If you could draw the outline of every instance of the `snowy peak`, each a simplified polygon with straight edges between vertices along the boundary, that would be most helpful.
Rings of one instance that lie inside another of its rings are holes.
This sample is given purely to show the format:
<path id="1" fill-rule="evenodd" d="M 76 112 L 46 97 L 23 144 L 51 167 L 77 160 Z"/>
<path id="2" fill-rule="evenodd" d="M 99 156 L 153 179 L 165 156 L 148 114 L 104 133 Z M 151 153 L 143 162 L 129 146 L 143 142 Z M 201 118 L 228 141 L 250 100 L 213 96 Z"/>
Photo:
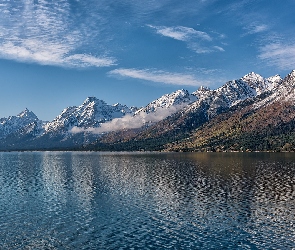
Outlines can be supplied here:
<path id="1" fill-rule="evenodd" d="M 210 91 L 210 88 L 209 87 L 201 86 L 200 86 L 197 91 L 201 92 L 205 92 Z"/>
<path id="2" fill-rule="evenodd" d="M 98 99 L 95 97 L 87 97 L 83 103 L 84 104 L 97 101 Z"/>
<path id="3" fill-rule="evenodd" d="M 256 94 L 260 94 L 267 88 L 267 84 L 265 83 L 265 79 L 260 75 L 256 73 L 252 72 L 250 72 L 250 73 L 241 78 L 244 82 L 245 82 L 252 88 L 258 93 Z"/>
<path id="4" fill-rule="evenodd" d="M 281 84 L 282 80 L 282 78 L 278 75 L 272 76 L 268 78 L 264 78 L 260 75 L 253 72 L 250 73 L 241 78 L 241 80 L 247 83 L 251 88 L 255 90 L 257 95 L 259 95 L 267 91 L 271 91 L 279 85 Z"/>
<path id="5" fill-rule="evenodd" d="M 3 138 L 10 134 L 18 131 L 28 125 L 35 122 L 39 122 L 40 121 L 35 114 L 27 109 L 24 110 L 17 115 L 15 116 L 10 116 L 7 118 L 1 118 L 0 121 L 0 138 Z"/>
<path id="6" fill-rule="evenodd" d="M 284 79 L 285 82 L 290 82 L 295 80 L 295 70 L 292 70 L 291 73 L 288 74 Z"/>
<path id="7" fill-rule="evenodd" d="M 64 109 L 60 115 L 56 117 L 53 121 L 46 124 L 45 129 L 46 132 L 52 131 L 66 133 L 74 127 L 86 128 L 95 127 L 99 127 L 102 122 L 110 121 L 115 118 L 120 118 L 128 114 L 134 114 L 131 108 L 124 105 L 118 103 L 113 105 L 108 105 L 105 101 L 98 99 L 95 97 L 89 97 L 79 106 L 74 106 Z"/>
<path id="8" fill-rule="evenodd" d="M 211 91 L 209 87 L 201 86 L 200 86 L 197 91 L 196 91 L 192 93 L 195 97 L 196 95 L 197 100 L 202 100 L 211 95 L 212 93 L 212 89 Z"/>
<path id="9" fill-rule="evenodd" d="M 95 97 L 89 97 L 76 109 L 85 112 L 82 114 L 89 116 L 94 115 L 94 113 L 101 112 L 105 112 L 105 111 L 113 113 L 117 113 L 118 112 L 123 114 L 128 113 L 132 113 L 131 108 L 130 108 L 125 105 L 118 103 L 112 105 L 108 105 L 105 101 L 98 99 Z"/>
<path id="10" fill-rule="evenodd" d="M 250 73 L 241 78 L 241 80 L 248 84 L 253 90 L 255 90 L 257 95 L 261 94 L 262 93 L 266 90 L 267 90 L 269 86 L 268 85 L 267 81 L 260 75 L 253 72 L 250 72 Z"/>
<path id="11" fill-rule="evenodd" d="M 158 99 L 160 105 L 165 107 L 167 108 L 171 106 L 178 105 L 189 102 L 191 102 L 194 97 L 190 95 L 190 94 L 187 90 L 181 89 L 182 90 L 178 90 L 170 94 L 167 94 Z"/>
<path id="12" fill-rule="evenodd" d="M 95 97 L 87 97 L 84 102 L 83 102 L 81 106 L 90 105 L 106 105 L 106 102 L 102 100 L 98 99 Z"/>
<path id="13" fill-rule="evenodd" d="M 280 76 L 278 75 L 273 76 L 266 79 L 260 75 L 251 71 L 250 73 L 246 75 L 239 79 L 226 82 L 224 85 L 215 90 L 211 90 L 208 88 L 201 87 L 196 91 L 193 94 L 197 96 L 199 101 L 191 104 L 186 110 L 186 112 L 190 112 L 197 109 L 201 104 L 201 102 L 205 103 L 208 107 L 208 117 L 212 117 L 222 112 L 246 99 L 255 97 L 267 91 L 271 92 L 281 84 L 282 80 Z"/>
<path id="14" fill-rule="evenodd" d="M 217 103 L 219 105 L 223 106 L 223 108 L 232 106 L 245 99 L 253 97 L 256 95 L 256 91 L 246 82 L 240 79 L 241 80 L 238 80 L 230 81 L 226 83 L 221 87 L 213 91 L 213 103 Z"/>
<path id="15" fill-rule="evenodd" d="M 169 109 L 172 107 L 179 108 L 186 104 L 192 103 L 193 102 L 197 100 L 197 98 L 194 94 L 190 94 L 187 90 L 182 89 L 176 91 L 169 94 L 166 94 L 148 104 L 146 107 L 140 109 L 135 113 L 137 114 L 141 112 L 149 113 L 154 112 L 158 110 L 165 109 Z"/>
<path id="16" fill-rule="evenodd" d="M 282 80 L 281 76 L 277 74 L 277 75 L 269 77 L 270 78 L 266 78 L 267 81 L 271 83 L 277 83 L 277 84 L 281 82 Z"/>
<path id="17" fill-rule="evenodd" d="M 9 141 L 11 148 L 16 147 L 17 140 L 24 144 L 28 143 L 42 142 L 34 145 L 50 146 L 55 145 L 58 147 L 62 144 L 68 146 L 75 145 L 75 146 L 87 143 L 91 140 L 96 140 L 98 136 L 88 133 L 77 133 L 75 134 L 71 132 L 74 127 L 78 127 L 78 131 L 93 131 L 92 128 L 109 128 L 122 129 L 124 124 L 148 127 L 150 124 L 154 124 L 170 116 L 168 123 L 164 122 L 159 124 L 159 130 L 165 130 L 164 123 L 168 126 L 167 129 L 176 128 L 183 125 L 194 128 L 202 123 L 211 119 L 222 113 L 236 110 L 230 108 L 240 103 L 242 109 L 251 103 L 250 109 L 256 110 L 260 107 L 270 105 L 276 102 L 283 102 L 288 101 L 295 104 L 295 70 L 294 70 L 283 79 L 278 75 L 272 76 L 268 78 L 264 78 L 260 75 L 252 72 L 236 80 L 229 81 L 219 88 L 211 90 L 207 87 L 202 86 L 197 90 L 190 94 L 187 90 L 181 89 L 169 94 L 166 94 L 151 102 L 146 106 L 140 109 L 133 107 L 128 107 L 119 103 L 111 105 L 95 97 L 87 97 L 80 106 L 73 106 L 65 108 L 53 121 L 45 123 L 38 119 L 34 113 L 27 109 L 24 110 L 17 115 L 6 118 L 0 118 L 0 146 L 6 149 Z M 251 97 L 251 101 L 242 103 L 241 102 Z M 113 120 L 114 118 L 125 118 L 121 120 Z M 179 111 L 174 117 L 170 115 Z"/>
<path id="18" fill-rule="evenodd" d="M 27 119 L 37 120 L 39 118 L 31 111 L 29 111 L 26 107 L 26 109 L 17 115 L 16 117 Z"/>
<path id="19" fill-rule="evenodd" d="M 256 83 L 263 82 L 264 80 L 264 78 L 260 75 L 254 72 L 251 72 L 247 74 L 241 78 L 244 81 L 250 84 L 251 83 Z"/>

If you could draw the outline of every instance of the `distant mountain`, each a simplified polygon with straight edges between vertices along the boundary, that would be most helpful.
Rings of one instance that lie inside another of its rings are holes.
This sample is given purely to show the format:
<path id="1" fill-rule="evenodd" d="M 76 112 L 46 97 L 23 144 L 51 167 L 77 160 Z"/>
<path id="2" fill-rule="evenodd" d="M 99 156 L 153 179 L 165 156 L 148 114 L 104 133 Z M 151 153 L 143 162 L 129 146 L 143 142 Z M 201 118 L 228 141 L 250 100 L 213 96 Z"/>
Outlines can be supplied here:
<path id="1" fill-rule="evenodd" d="M 179 111 L 153 125 L 135 133 L 128 131 L 122 131 L 110 133 L 101 137 L 97 143 L 90 148 L 101 150 L 122 150 L 126 149 L 131 150 L 154 150 L 197 151 L 206 149 L 206 145 L 200 146 L 193 142 L 197 137 L 200 142 L 206 139 L 204 136 L 200 136 L 199 133 L 206 131 L 209 124 L 213 123 L 220 124 L 222 117 L 226 117 L 235 114 L 241 110 L 247 110 L 254 113 L 261 112 L 267 113 L 259 110 L 264 106 L 266 110 L 271 109 L 278 105 L 285 107 L 285 102 L 295 98 L 294 91 L 295 91 L 294 70 L 285 79 L 281 79 L 278 75 L 268 78 L 264 78 L 259 75 L 252 72 L 237 80 L 229 81 L 219 88 L 215 90 L 202 87 L 193 93 L 197 98 L 196 101 L 187 105 Z M 284 116 L 281 108 L 279 113 L 271 112 L 267 114 L 274 114 L 278 117 Z M 208 131 L 208 140 L 211 141 L 215 134 Z M 235 126 L 238 121 L 225 120 L 231 125 Z M 263 119 L 256 122 L 266 123 Z M 266 108 L 266 103 L 269 105 L 273 105 Z M 254 147 L 250 147 L 249 150 L 254 150 Z M 270 120 L 270 116 L 264 118 Z M 278 126 L 275 131 L 279 131 Z M 226 136 L 230 135 L 226 132 Z"/>
<path id="2" fill-rule="evenodd" d="M 224 113 L 204 124 L 191 133 L 189 137 L 176 142 L 174 141 L 167 144 L 162 148 L 167 151 L 250 151 L 295 151 L 295 108 L 294 103 L 288 101 L 281 102 L 275 101 L 267 106 L 263 106 L 258 109 L 253 109 L 253 103 L 246 105 L 246 103 L 226 113 Z"/>
<path id="3" fill-rule="evenodd" d="M 43 122 L 37 118 L 35 114 L 27 109 L 19 114 L 20 115 L 0 119 L 0 138 L 2 138 L 0 145 L 0 149 L 4 150 L 21 149 L 40 149 L 63 148 L 69 148 L 76 147 L 95 140 L 99 136 L 88 132 L 75 134 L 71 132 L 73 128 L 77 128 L 83 131 L 89 128 L 99 127 L 103 123 L 110 121 L 116 118 L 123 118 L 126 114 L 133 115 L 137 108 L 133 107 L 130 108 L 125 105 L 118 104 L 110 105 L 106 104 L 105 102 L 94 97 L 89 97 L 79 106 L 67 107 L 52 122 Z"/>
<path id="4" fill-rule="evenodd" d="M 44 149 L 115 150 L 157 150 L 190 151 L 259 150 L 280 150 L 295 147 L 295 139 L 293 140 L 294 121 L 295 85 L 295 69 L 283 79 L 278 75 L 266 78 L 252 72 L 236 80 L 229 81 L 219 88 L 212 90 L 207 87 L 201 87 L 192 94 L 183 89 L 162 96 L 139 109 L 119 104 L 110 105 L 101 100 L 94 97 L 88 97 L 81 105 L 66 108 L 53 121 L 47 122 L 40 121 L 34 113 L 26 109 L 18 115 L 0 119 L 0 150 Z"/>
<path id="5" fill-rule="evenodd" d="M 39 120 L 35 114 L 27 109 L 15 116 L 10 116 L 7 118 L 0 118 L 0 139 L 2 139 L 6 137 L 6 136 L 19 130 L 25 127 L 34 122 L 39 123 Z"/>
<path id="6" fill-rule="evenodd" d="M 197 100 L 198 98 L 195 94 L 191 94 L 186 90 L 182 89 L 174 92 L 170 94 L 166 94 L 159 98 L 153 101 L 146 106 L 142 108 L 135 112 L 135 115 L 142 113 L 146 113 L 159 112 L 163 110 L 164 109 L 169 110 L 170 108 L 172 113 L 173 113 L 187 105 Z"/>
<path id="7" fill-rule="evenodd" d="M 245 82 L 255 91 L 255 95 L 259 95 L 267 91 L 271 91 L 272 90 L 279 85 L 282 80 L 282 78 L 278 75 L 273 76 L 268 78 L 264 78 L 258 74 L 252 72 L 248 74 L 241 78 L 241 80 Z"/>
<path id="8" fill-rule="evenodd" d="M 113 120 L 115 118 L 121 118 L 127 114 L 133 115 L 137 108 L 130 108 L 125 105 L 118 104 L 110 105 L 106 104 L 103 100 L 100 100 L 94 97 L 88 97 L 81 105 L 77 107 L 75 106 L 64 109 L 61 114 L 56 117 L 52 122 L 48 122 L 44 127 L 45 133 L 52 132 L 68 133 L 73 127 L 83 128 L 85 129 L 93 127 L 99 127 L 101 123 Z"/>
<path id="9" fill-rule="evenodd" d="M 252 99 L 248 99 L 229 109 L 228 112 L 223 113 L 199 127 L 191 133 L 190 137 L 183 140 L 177 143 L 173 142 L 165 145 L 166 150 L 181 151 L 295 151 L 295 71 L 293 71 L 282 80 L 277 76 L 271 79 L 275 81 L 269 81 L 271 87 L 266 89 L 266 91 Z"/>

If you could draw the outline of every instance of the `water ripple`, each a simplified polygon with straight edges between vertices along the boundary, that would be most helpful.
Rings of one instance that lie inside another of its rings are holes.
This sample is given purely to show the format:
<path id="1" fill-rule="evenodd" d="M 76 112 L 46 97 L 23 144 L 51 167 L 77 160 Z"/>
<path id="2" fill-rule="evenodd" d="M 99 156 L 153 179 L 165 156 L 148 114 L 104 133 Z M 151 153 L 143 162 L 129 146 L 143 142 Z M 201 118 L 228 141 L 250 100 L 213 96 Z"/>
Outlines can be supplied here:
<path id="1" fill-rule="evenodd" d="M 34 152 L 30 153 L 0 153 L 0 220 L 1 224 L 0 235 L 0 249 L 295 249 L 295 157 L 291 154 L 153 154 L 125 153 L 119 154 L 109 153 Z"/>

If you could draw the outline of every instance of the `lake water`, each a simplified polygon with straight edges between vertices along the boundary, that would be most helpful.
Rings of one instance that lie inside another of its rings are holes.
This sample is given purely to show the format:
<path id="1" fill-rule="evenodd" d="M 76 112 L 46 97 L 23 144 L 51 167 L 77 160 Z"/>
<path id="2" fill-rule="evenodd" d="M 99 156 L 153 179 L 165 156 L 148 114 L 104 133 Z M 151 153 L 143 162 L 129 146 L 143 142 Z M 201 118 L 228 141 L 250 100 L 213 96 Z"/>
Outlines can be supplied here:
<path id="1" fill-rule="evenodd" d="M 0 154 L 0 249 L 295 249 L 295 153 L 290 153 L 107 153 L 85 152 L 14 152 Z"/>

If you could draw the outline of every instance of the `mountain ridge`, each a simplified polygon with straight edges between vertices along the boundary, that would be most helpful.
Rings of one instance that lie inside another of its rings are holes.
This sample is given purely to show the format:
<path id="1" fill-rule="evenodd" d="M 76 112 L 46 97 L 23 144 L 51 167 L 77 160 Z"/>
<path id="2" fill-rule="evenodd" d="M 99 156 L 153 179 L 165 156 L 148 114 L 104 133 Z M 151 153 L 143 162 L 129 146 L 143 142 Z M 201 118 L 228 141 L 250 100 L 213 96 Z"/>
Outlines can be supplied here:
<path id="1" fill-rule="evenodd" d="M 229 81 L 217 89 L 212 90 L 207 87 L 200 87 L 194 92 L 190 93 L 186 90 L 182 89 L 164 95 L 141 108 L 129 107 L 118 103 L 111 105 L 95 97 L 87 97 L 81 105 L 68 107 L 63 110 L 53 121 L 43 122 L 32 112 L 26 109 L 17 115 L 0 119 L 0 150 L 33 149 L 70 149 L 117 150 L 117 147 L 121 150 L 168 150 L 169 143 L 177 142 L 192 134 L 197 129 L 219 116 L 231 112 L 240 105 L 249 107 L 254 112 L 276 102 L 295 102 L 295 69 L 283 79 L 278 75 L 265 78 L 253 72 L 247 74 L 239 79 Z M 113 126 L 116 131 L 112 132 L 108 129 L 104 132 L 103 128 L 111 128 Z M 138 145 L 132 148 L 131 143 Z M 145 147 L 145 143 L 151 145 Z M 253 102 L 250 106 L 249 102 Z"/>

